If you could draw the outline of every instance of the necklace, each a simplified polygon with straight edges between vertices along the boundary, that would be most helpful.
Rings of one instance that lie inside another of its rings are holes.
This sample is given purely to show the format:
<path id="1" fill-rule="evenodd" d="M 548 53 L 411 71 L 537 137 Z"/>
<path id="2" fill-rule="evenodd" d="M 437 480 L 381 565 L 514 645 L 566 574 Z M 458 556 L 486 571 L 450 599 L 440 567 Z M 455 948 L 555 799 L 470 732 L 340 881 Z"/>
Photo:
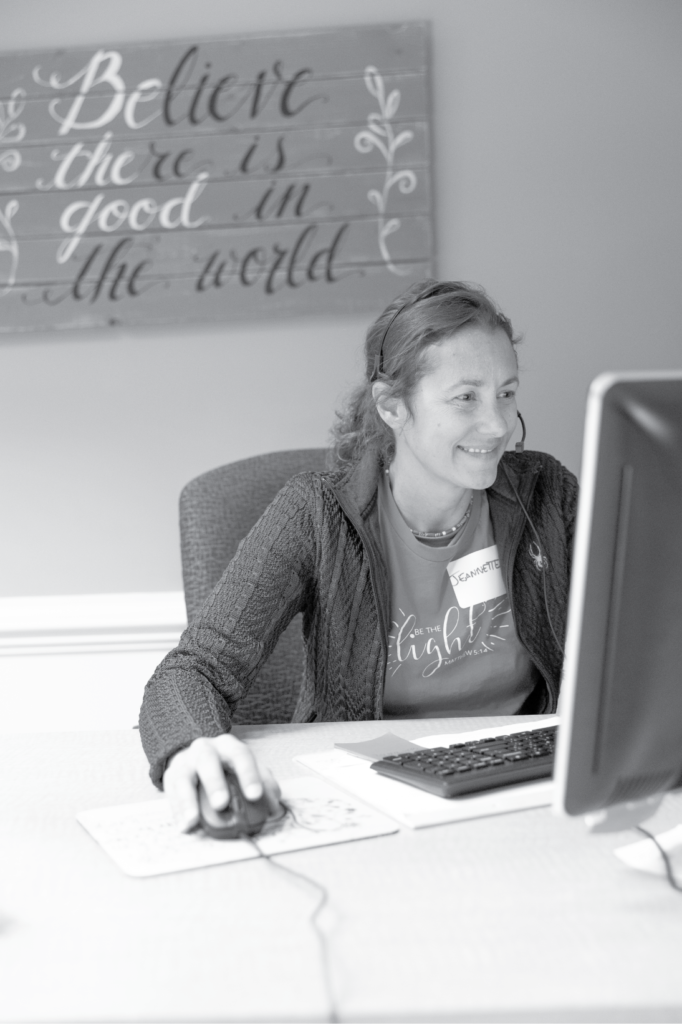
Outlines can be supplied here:
<path id="1" fill-rule="evenodd" d="M 410 532 L 418 539 L 431 540 L 435 540 L 450 536 L 454 536 L 465 524 L 468 520 L 471 514 L 474 498 L 474 494 L 472 493 L 471 499 L 463 516 L 456 525 L 443 531 L 431 532 L 425 531 L 421 532 L 410 528 Z M 391 478 L 387 467 L 384 471 L 387 478 Z"/>
<path id="2" fill-rule="evenodd" d="M 449 536 L 454 536 L 464 525 L 470 517 L 472 508 L 474 495 L 472 494 L 469 504 L 466 511 L 463 516 L 457 524 L 451 528 L 442 531 L 432 532 L 423 531 L 422 532 L 411 529 L 411 533 L 418 539 L 431 540 L 442 539 Z"/>

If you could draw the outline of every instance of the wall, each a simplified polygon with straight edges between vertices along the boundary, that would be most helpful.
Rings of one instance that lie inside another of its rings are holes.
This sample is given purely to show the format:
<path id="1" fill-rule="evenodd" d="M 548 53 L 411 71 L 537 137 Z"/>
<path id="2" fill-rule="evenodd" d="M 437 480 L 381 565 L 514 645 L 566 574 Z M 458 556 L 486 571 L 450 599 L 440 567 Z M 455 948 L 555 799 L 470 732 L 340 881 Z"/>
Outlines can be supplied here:
<path id="1" fill-rule="evenodd" d="M 682 367 L 681 309 L 682 233 L 682 95 L 679 62 L 682 40 L 682 6 L 674 0 L 441 0 L 268 0 L 118 1 L 114 6 L 85 0 L 4 0 L 2 48 L 9 50 L 420 19 L 432 21 L 435 198 L 440 276 L 482 282 L 524 335 L 522 407 L 529 429 L 528 445 L 549 451 L 578 470 L 586 386 L 595 373 L 605 369 Z M 2 336 L 0 342 L 0 460 L 3 495 L 0 505 L 0 595 L 167 590 L 181 587 L 176 518 L 177 494 L 185 481 L 209 467 L 267 450 L 323 444 L 338 399 L 358 371 L 364 322 L 356 317 L 175 329 Z"/>

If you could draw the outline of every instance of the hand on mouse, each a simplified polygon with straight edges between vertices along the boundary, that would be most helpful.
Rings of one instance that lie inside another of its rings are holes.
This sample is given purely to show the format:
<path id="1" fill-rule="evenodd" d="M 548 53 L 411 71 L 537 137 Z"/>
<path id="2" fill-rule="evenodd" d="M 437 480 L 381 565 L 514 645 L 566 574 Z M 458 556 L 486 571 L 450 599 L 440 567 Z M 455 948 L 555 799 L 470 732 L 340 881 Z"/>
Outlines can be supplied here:
<path id="1" fill-rule="evenodd" d="M 256 801 L 264 791 L 273 814 L 279 809 L 280 788 L 268 769 L 259 769 L 255 757 L 247 745 L 229 734 L 222 734 L 215 738 L 202 737 L 193 741 L 191 745 L 175 754 L 169 762 L 163 777 L 163 788 L 169 799 L 173 813 L 182 831 L 191 831 L 199 822 L 199 810 L 196 784 L 200 781 L 209 798 L 211 805 L 217 810 L 222 810 L 228 805 L 229 797 L 222 765 L 229 765 L 234 769 L 245 797 Z"/>

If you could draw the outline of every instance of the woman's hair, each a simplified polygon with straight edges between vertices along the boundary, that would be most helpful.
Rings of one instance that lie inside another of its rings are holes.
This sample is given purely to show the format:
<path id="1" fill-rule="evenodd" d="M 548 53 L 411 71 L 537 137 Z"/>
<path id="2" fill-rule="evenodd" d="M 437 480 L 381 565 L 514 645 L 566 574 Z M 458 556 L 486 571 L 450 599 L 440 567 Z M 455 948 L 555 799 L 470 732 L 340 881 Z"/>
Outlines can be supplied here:
<path id="1" fill-rule="evenodd" d="M 501 313 L 481 287 L 461 282 L 440 282 L 428 279 L 414 284 L 391 303 L 368 329 L 365 344 L 365 376 L 363 382 L 350 393 L 332 430 L 332 457 L 337 468 L 347 467 L 354 463 L 370 448 L 376 449 L 384 465 L 391 463 L 395 449 L 394 433 L 378 414 L 371 386 L 377 380 L 386 384 L 385 393 L 388 397 L 401 399 L 410 411 L 410 399 L 419 381 L 427 369 L 426 351 L 463 328 L 474 326 L 490 331 L 504 330 L 513 346 L 517 343 L 510 320 Z"/>

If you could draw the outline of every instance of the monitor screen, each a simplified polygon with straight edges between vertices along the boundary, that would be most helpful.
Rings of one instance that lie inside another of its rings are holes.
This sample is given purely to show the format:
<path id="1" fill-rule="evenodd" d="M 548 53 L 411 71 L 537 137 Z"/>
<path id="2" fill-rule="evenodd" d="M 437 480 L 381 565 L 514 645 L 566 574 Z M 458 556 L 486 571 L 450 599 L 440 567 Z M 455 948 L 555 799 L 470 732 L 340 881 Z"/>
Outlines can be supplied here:
<path id="1" fill-rule="evenodd" d="M 588 398 L 568 619 L 555 772 L 555 811 L 576 815 L 639 802 L 682 784 L 682 371 L 666 372 L 602 374 L 592 383 Z"/>

